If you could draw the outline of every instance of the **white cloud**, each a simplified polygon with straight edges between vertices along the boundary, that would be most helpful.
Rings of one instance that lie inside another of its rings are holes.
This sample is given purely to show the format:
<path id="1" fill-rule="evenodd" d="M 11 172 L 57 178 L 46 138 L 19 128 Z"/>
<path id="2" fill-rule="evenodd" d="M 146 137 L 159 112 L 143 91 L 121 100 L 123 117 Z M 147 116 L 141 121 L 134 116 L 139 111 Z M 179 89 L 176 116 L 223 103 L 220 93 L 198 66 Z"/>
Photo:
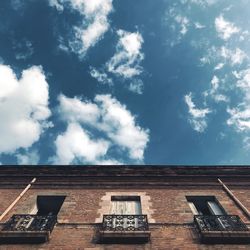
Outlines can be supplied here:
<path id="1" fill-rule="evenodd" d="M 195 4 L 199 5 L 203 7 L 209 6 L 214 4 L 219 0 L 184 0 L 182 1 L 186 3 L 186 2 Z"/>
<path id="2" fill-rule="evenodd" d="M 190 92 L 189 94 L 184 96 L 185 101 L 188 107 L 188 111 L 190 116 L 189 121 L 194 130 L 195 130 L 198 132 L 204 132 L 207 126 L 206 118 L 207 114 L 211 113 L 211 110 L 207 109 L 209 108 L 201 109 L 196 108 L 196 107 L 192 100 L 192 95 Z"/>
<path id="3" fill-rule="evenodd" d="M 246 69 L 239 72 L 234 72 L 234 74 L 237 79 L 236 87 L 242 92 L 242 102 L 237 105 L 236 107 L 232 108 L 228 108 L 227 111 L 231 117 L 227 120 L 227 124 L 235 127 L 237 131 L 249 131 L 250 129 L 250 69 Z"/>
<path id="4" fill-rule="evenodd" d="M 78 26 L 73 26 L 75 34 L 75 38 L 69 42 L 69 46 L 72 51 L 76 53 L 81 57 L 86 53 L 89 48 L 93 46 L 102 38 L 104 34 L 109 28 L 108 15 L 112 12 L 113 8 L 112 4 L 112 0 L 49 0 L 49 4 L 54 7 L 63 12 L 65 4 L 69 5 L 73 9 L 79 12 L 82 16 L 82 25 Z M 65 43 L 62 47 L 65 49 Z"/>
<path id="5" fill-rule="evenodd" d="M 227 49 L 225 46 L 222 46 L 220 52 L 221 57 L 223 57 L 225 59 L 230 61 L 230 62 L 233 66 L 238 64 L 242 64 L 244 60 L 248 58 L 245 52 L 238 48 L 237 48 L 234 50 Z"/>
<path id="6" fill-rule="evenodd" d="M 142 160 L 145 148 L 149 139 L 149 131 L 141 128 L 140 126 L 136 125 L 135 118 L 126 108 L 125 106 L 120 104 L 116 99 L 112 98 L 108 95 L 97 95 L 95 99 L 98 104 L 99 104 L 102 111 L 102 124 L 100 124 L 100 128 L 107 133 L 108 137 L 114 142 L 120 146 L 126 148 L 129 152 L 130 158 L 135 159 Z"/>
<path id="7" fill-rule="evenodd" d="M 205 97 L 206 96 L 209 96 L 213 98 L 215 102 L 228 102 L 229 100 L 230 99 L 226 96 L 222 94 L 220 94 L 219 89 L 219 85 L 220 81 L 218 77 L 215 75 L 214 75 L 211 81 L 211 88 L 207 91 L 204 92 Z"/>
<path id="8" fill-rule="evenodd" d="M 54 7 L 59 11 L 63 11 L 64 9 L 64 8 L 63 4 L 64 0 L 48 0 L 49 4 L 49 6 Z"/>
<path id="9" fill-rule="evenodd" d="M 112 85 L 113 84 L 113 80 L 110 78 L 108 76 L 106 72 L 95 69 L 97 68 L 91 67 L 90 68 L 90 75 L 98 81 L 99 83 L 104 84 Z"/>
<path id="10" fill-rule="evenodd" d="M 136 80 L 133 80 L 130 84 L 128 89 L 132 92 L 139 94 L 142 94 L 143 92 L 143 84 L 142 80 L 138 79 L 134 79 Z"/>
<path id="11" fill-rule="evenodd" d="M 219 70 L 223 68 L 224 67 L 224 63 L 219 63 L 215 66 L 214 70 Z"/>
<path id="12" fill-rule="evenodd" d="M 46 121 L 50 115 L 50 111 L 48 107 L 48 85 L 45 79 L 45 75 L 42 71 L 41 67 L 34 66 L 28 69 L 23 71 L 20 79 L 17 79 L 15 74 L 9 66 L 0 65 L 0 115 L 1 119 L 0 128 L 0 153 L 12 153 L 19 148 L 29 148 L 34 142 L 38 141 L 39 138 L 44 129 L 50 124 Z"/>
<path id="13" fill-rule="evenodd" d="M 33 55 L 34 51 L 32 43 L 27 39 L 22 39 L 21 41 L 15 42 L 14 43 L 13 49 L 15 54 L 16 59 L 19 60 L 24 60 L 31 57 Z"/>
<path id="14" fill-rule="evenodd" d="M 243 131 L 250 130 L 250 106 L 246 107 L 244 104 L 242 107 L 232 108 L 233 109 L 228 108 L 227 111 L 230 115 L 230 117 L 227 121 L 227 124 L 231 126 L 233 126 L 239 131 Z"/>
<path id="15" fill-rule="evenodd" d="M 109 72 L 121 77 L 125 78 L 129 78 L 140 75 L 143 70 L 139 63 L 144 59 L 144 55 L 141 51 L 143 39 L 140 33 L 136 32 L 133 33 L 122 30 L 118 30 L 117 33 L 119 37 L 118 43 L 116 47 L 116 52 L 114 56 L 109 60 L 107 64 L 107 68 Z"/>
<path id="16" fill-rule="evenodd" d="M 187 33 L 189 24 L 190 23 L 188 18 L 184 16 L 178 15 L 176 17 L 175 15 L 175 20 L 180 26 L 180 32 L 183 36 L 184 35 Z"/>
<path id="17" fill-rule="evenodd" d="M 17 163 L 20 165 L 36 165 L 38 164 L 40 159 L 39 155 L 37 151 L 33 150 L 34 151 L 29 151 L 25 153 L 21 154 L 20 153 L 16 155 L 17 159 Z"/>
<path id="18" fill-rule="evenodd" d="M 91 135 L 86 132 L 78 123 L 69 123 L 66 132 L 58 136 L 55 143 L 57 151 L 57 164 L 69 164 L 75 161 L 93 163 L 99 158 L 105 156 L 106 153 L 109 147 L 109 142 L 104 140 L 96 140 L 91 138 Z"/>
<path id="19" fill-rule="evenodd" d="M 238 33 L 241 30 L 232 23 L 228 21 L 227 22 L 221 14 L 220 16 L 215 19 L 215 26 L 216 30 L 218 33 L 219 37 L 223 39 L 223 40 L 227 40 L 234 34 Z"/>
<path id="20" fill-rule="evenodd" d="M 249 69 L 243 70 L 239 72 L 236 72 L 234 73 L 237 79 L 238 79 L 237 82 L 236 86 L 240 88 L 242 91 L 244 95 L 245 100 L 250 102 L 250 67 Z"/>
<path id="21" fill-rule="evenodd" d="M 195 21 L 194 25 L 196 29 L 202 29 L 206 27 L 207 26 L 200 24 L 202 23 L 196 22 Z"/>
<path id="22" fill-rule="evenodd" d="M 59 111 L 61 116 L 65 121 L 74 123 L 79 122 L 90 124 L 96 124 L 100 118 L 101 115 L 98 106 L 94 103 L 86 101 L 85 102 L 75 97 L 76 98 L 68 98 L 64 95 L 60 95 L 58 99 L 60 103 L 60 106 Z"/>
<path id="23" fill-rule="evenodd" d="M 110 155 L 109 150 L 114 151 L 119 154 L 126 156 L 132 160 L 141 162 L 143 159 L 144 151 L 149 140 L 149 131 L 142 128 L 136 124 L 134 116 L 127 110 L 125 106 L 109 95 L 97 95 L 94 100 L 94 102 L 84 101 L 78 98 L 71 98 L 61 95 L 59 98 L 60 103 L 59 110 L 61 116 L 68 124 L 66 132 L 58 136 L 56 140 L 57 155 L 54 161 L 61 164 L 68 164 L 77 160 L 81 162 L 86 162 L 96 164 L 106 164 L 109 162 L 121 162 L 119 159 L 115 159 Z"/>

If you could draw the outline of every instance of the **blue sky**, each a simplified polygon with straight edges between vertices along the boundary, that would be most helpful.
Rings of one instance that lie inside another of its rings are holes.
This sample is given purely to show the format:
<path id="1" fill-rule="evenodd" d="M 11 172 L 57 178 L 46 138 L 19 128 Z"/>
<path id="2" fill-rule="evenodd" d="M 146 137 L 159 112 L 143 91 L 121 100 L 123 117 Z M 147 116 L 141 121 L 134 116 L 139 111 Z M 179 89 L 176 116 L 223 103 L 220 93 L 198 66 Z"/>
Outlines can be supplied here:
<path id="1" fill-rule="evenodd" d="M 181 0 L 177 1 L 157 0 L 22 0 L 2 0 L 0 6 L 0 164 L 7 164 L 206 164 L 249 164 L 250 158 L 250 23 L 250 0 L 195 0 Z"/>

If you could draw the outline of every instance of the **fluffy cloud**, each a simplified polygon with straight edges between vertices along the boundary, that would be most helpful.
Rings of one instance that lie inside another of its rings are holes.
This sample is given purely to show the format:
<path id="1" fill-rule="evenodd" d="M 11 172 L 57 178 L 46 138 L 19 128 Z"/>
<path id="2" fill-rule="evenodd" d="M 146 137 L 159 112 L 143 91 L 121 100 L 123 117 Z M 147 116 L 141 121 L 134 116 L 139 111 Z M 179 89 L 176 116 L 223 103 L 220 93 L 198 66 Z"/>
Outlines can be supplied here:
<path id="1" fill-rule="evenodd" d="M 0 153 L 12 153 L 19 148 L 29 148 L 32 144 L 38 140 L 44 128 L 48 126 L 47 118 L 50 116 L 50 111 L 48 107 L 48 85 L 45 79 L 45 75 L 42 71 L 41 67 L 34 66 L 28 69 L 23 71 L 20 79 L 18 79 L 10 67 L 4 65 L 0 65 L 0 115 L 1 119 L 0 128 Z"/>
<path id="2" fill-rule="evenodd" d="M 37 165 L 39 162 L 40 158 L 38 152 L 39 151 L 32 150 L 34 151 L 29 151 L 25 153 L 21 154 L 20 153 L 16 155 L 17 159 L 17 163 L 20 165 Z"/>
<path id="3" fill-rule="evenodd" d="M 105 155 L 109 147 L 109 142 L 104 140 L 98 140 L 92 139 L 90 134 L 89 134 L 77 123 L 69 123 L 66 132 L 58 136 L 55 143 L 57 151 L 57 164 L 68 164 L 76 162 L 85 162 L 92 163 L 97 161 L 95 160 Z"/>
<path id="4" fill-rule="evenodd" d="M 49 5 L 55 7 L 58 11 L 63 11 L 65 5 L 69 6 L 73 9 L 77 11 L 81 14 L 83 19 L 82 21 L 82 25 L 78 26 L 74 26 L 75 38 L 73 41 L 69 42 L 69 46 L 72 51 L 82 56 L 86 53 L 89 48 L 93 46 L 101 39 L 105 32 L 109 29 L 109 25 L 108 16 L 113 9 L 112 0 L 49 0 Z M 65 46 L 63 44 L 63 49 Z"/>
<path id="5" fill-rule="evenodd" d="M 57 137 L 56 142 L 57 155 L 54 161 L 61 164 L 68 164 L 76 161 L 94 164 L 120 162 L 119 160 L 113 159 L 111 155 L 115 153 L 125 155 L 130 159 L 136 162 L 141 162 L 143 159 L 144 151 L 149 140 L 149 131 L 142 128 L 136 124 L 135 117 L 127 110 L 125 106 L 109 95 L 97 95 L 93 102 L 80 100 L 79 98 L 69 98 L 63 95 L 58 98 L 60 103 L 59 110 L 60 114 L 63 120 L 67 121 L 67 131 Z"/>
<path id="6" fill-rule="evenodd" d="M 196 107 L 192 100 L 192 94 L 190 93 L 184 97 L 186 103 L 188 107 L 188 111 L 190 116 L 189 121 L 194 130 L 195 130 L 198 132 L 204 132 L 207 126 L 206 117 L 211 111 L 207 108 L 203 109 L 200 109 L 196 108 Z"/>
<path id="7" fill-rule="evenodd" d="M 118 30 L 117 33 L 119 37 L 119 39 L 118 43 L 116 47 L 116 52 L 115 54 L 110 60 L 107 64 L 107 67 L 108 71 L 118 76 L 120 76 L 124 78 L 130 78 L 141 74 L 142 72 L 142 68 L 140 65 L 141 61 L 144 59 L 144 55 L 141 51 L 143 40 L 142 35 L 137 32 L 132 33 L 122 30 Z"/>
<path id="8" fill-rule="evenodd" d="M 215 25 L 216 31 L 217 31 L 220 38 L 224 40 L 228 40 L 232 35 L 237 33 L 241 30 L 232 23 L 228 21 L 227 22 L 221 14 L 220 16 L 215 19 Z"/>

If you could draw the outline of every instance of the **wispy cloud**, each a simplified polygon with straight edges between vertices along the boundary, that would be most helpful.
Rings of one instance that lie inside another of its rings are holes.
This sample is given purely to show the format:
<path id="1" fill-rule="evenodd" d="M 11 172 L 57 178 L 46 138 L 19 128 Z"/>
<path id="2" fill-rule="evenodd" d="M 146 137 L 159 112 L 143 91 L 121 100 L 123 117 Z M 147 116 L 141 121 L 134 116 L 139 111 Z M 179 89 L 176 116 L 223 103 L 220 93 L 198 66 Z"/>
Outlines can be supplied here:
<path id="1" fill-rule="evenodd" d="M 175 20 L 180 26 L 180 32 L 183 36 L 184 35 L 186 34 L 188 30 L 188 26 L 190 25 L 190 22 L 188 18 L 184 16 L 178 15 L 176 17 L 175 15 Z"/>
<path id="2" fill-rule="evenodd" d="M 33 55 L 34 51 L 32 43 L 27 39 L 23 39 L 20 41 L 14 41 L 13 44 L 13 50 L 15 54 L 16 59 L 19 60 L 25 60 L 29 58 Z"/>
<path id="3" fill-rule="evenodd" d="M 225 59 L 225 60 L 229 60 L 229 61 L 233 66 L 238 64 L 242 64 L 244 60 L 248 58 L 248 57 L 245 52 L 238 48 L 234 49 L 236 50 L 231 50 L 227 48 L 224 46 L 222 46 L 220 52 L 221 57 Z"/>
<path id="4" fill-rule="evenodd" d="M 138 79 L 133 80 L 130 84 L 129 87 L 128 87 L 130 91 L 138 94 L 142 94 L 143 92 L 143 88 L 144 86 L 142 80 Z"/>
<path id="5" fill-rule="evenodd" d="M 100 83 L 109 84 L 110 86 L 114 82 L 113 77 L 117 78 L 121 81 L 130 81 L 128 88 L 131 91 L 138 94 L 142 94 L 143 88 L 143 84 L 142 80 L 137 77 L 142 74 L 143 70 L 141 64 L 144 58 L 144 53 L 142 52 L 142 48 L 143 40 L 142 35 L 138 32 L 130 32 L 122 30 L 118 30 L 117 33 L 118 37 L 118 41 L 116 47 L 116 51 L 114 55 L 105 63 L 101 69 L 97 69 L 93 67 L 90 67 L 90 75 L 94 78 Z"/>
<path id="6" fill-rule="evenodd" d="M 227 120 L 227 124 L 234 127 L 238 131 L 250 131 L 250 69 L 245 69 L 247 70 L 242 70 L 239 72 L 234 72 L 235 77 L 237 78 L 236 86 L 240 91 L 241 89 L 242 96 L 242 100 L 237 106 L 232 108 L 228 108 L 227 111 L 231 117 Z"/>
<path id="7" fill-rule="evenodd" d="M 72 51 L 76 53 L 81 57 L 84 56 L 88 49 L 94 46 L 103 36 L 110 26 L 108 19 L 108 15 L 112 12 L 113 8 L 112 4 L 112 0 L 90 0 L 92 1 L 86 0 L 49 0 L 50 6 L 55 7 L 59 11 L 63 11 L 65 6 L 69 6 L 74 10 L 80 13 L 82 17 L 82 24 L 77 26 L 73 26 L 75 36 L 72 40 L 68 42 L 68 47 L 64 44 L 60 46 L 65 50 L 65 46 L 69 48 Z"/>
<path id="8" fill-rule="evenodd" d="M 99 83 L 104 84 L 112 85 L 113 83 L 113 82 L 112 78 L 109 77 L 107 73 L 103 70 L 102 71 L 97 69 L 93 67 L 90 67 L 90 75 L 98 81 Z"/>
<path id="9" fill-rule="evenodd" d="M 225 95 L 220 93 L 219 89 L 220 85 L 220 79 L 215 75 L 214 75 L 211 81 L 211 88 L 208 89 L 210 90 L 205 91 L 204 94 L 205 97 L 209 97 L 213 99 L 216 103 L 221 102 L 228 102 L 229 100 L 228 96 Z"/>
<path id="10" fill-rule="evenodd" d="M 136 32 L 130 32 L 122 30 L 118 30 L 117 32 L 119 39 L 118 43 L 116 47 L 116 52 L 114 56 L 107 62 L 107 68 L 109 72 L 121 77 L 125 78 L 129 78 L 140 75 L 143 70 L 139 63 L 144 59 L 144 55 L 141 51 L 142 46 L 143 42 L 143 39 L 140 33 Z"/>
<path id="11" fill-rule="evenodd" d="M 207 126 L 207 123 L 206 118 L 207 114 L 211 113 L 211 110 L 207 108 L 201 109 L 195 107 L 197 106 L 193 103 L 192 99 L 192 95 L 190 92 L 189 94 L 184 96 L 185 103 L 187 104 L 188 108 L 189 117 L 189 121 L 194 130 L 198 132 L 204 132 Z"/>

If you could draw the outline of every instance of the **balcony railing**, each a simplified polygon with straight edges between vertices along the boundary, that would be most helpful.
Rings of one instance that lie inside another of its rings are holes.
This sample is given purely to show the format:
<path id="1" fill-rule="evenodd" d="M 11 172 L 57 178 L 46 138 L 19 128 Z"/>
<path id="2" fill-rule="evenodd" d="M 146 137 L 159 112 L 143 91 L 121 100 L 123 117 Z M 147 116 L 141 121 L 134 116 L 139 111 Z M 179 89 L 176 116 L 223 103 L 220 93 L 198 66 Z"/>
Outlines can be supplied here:
<path id="1" fill-rule="evenodd" d="M 200 236 L 201 242 L 210 244 L 217 243 L 250 243 L 250 232 L 248 228 L 240 218 L 239 216 L 235 215 L 194 215 L 194 223 L 197 229 Z"/>
<path id="2" fill-rule="evenodd" d="M 239 216 L 235 215 L 210 215 L 212 216 L 195 215 L 194 217 L 194 221 L 200 231 L 248 231 L 248 230 L 247 226 L 243 223 Z"/>
<path id="3" fill-rule="evenodd" d="M 9 221 L 5 224 L 2 230 L 3 231 L 49 231 L 51 232 L 55 224 L 57 219 L 56 216 L 52 215 L 48 215 L 42 216 L 26 214 L 16 214 L 11 217 Z"/>
<path id="4" fill-rule="evenodd" d="M 148 229 L 148 224 L 147 215 L 104 215 L 103 218 L 103 230 L 106 231 L 147 231 Z"/>
<path id="5" fill-rule="evenodd" d="M 107 243 L 112 243 L 117 244 L 121 243 L 126 244 L 137 243 L 135 244 L 141 243 L 145 243 L 149 241 L 150 237 L 150 233 L 148 224 L 147 215 L 103 215 L 103 222 L 99 234 L 100 238 L 100 242 Z"/>
<path id="6" fill-rule="evenodd" d="M 41 215 L 19 214 L 14 215 L 5 223 L 0 232 L 0 243 L 38 243 L 45 242 L 49 239 L 51 231 L 52 231 L 57 221 L 57 216 L 53 215 Z"/>

